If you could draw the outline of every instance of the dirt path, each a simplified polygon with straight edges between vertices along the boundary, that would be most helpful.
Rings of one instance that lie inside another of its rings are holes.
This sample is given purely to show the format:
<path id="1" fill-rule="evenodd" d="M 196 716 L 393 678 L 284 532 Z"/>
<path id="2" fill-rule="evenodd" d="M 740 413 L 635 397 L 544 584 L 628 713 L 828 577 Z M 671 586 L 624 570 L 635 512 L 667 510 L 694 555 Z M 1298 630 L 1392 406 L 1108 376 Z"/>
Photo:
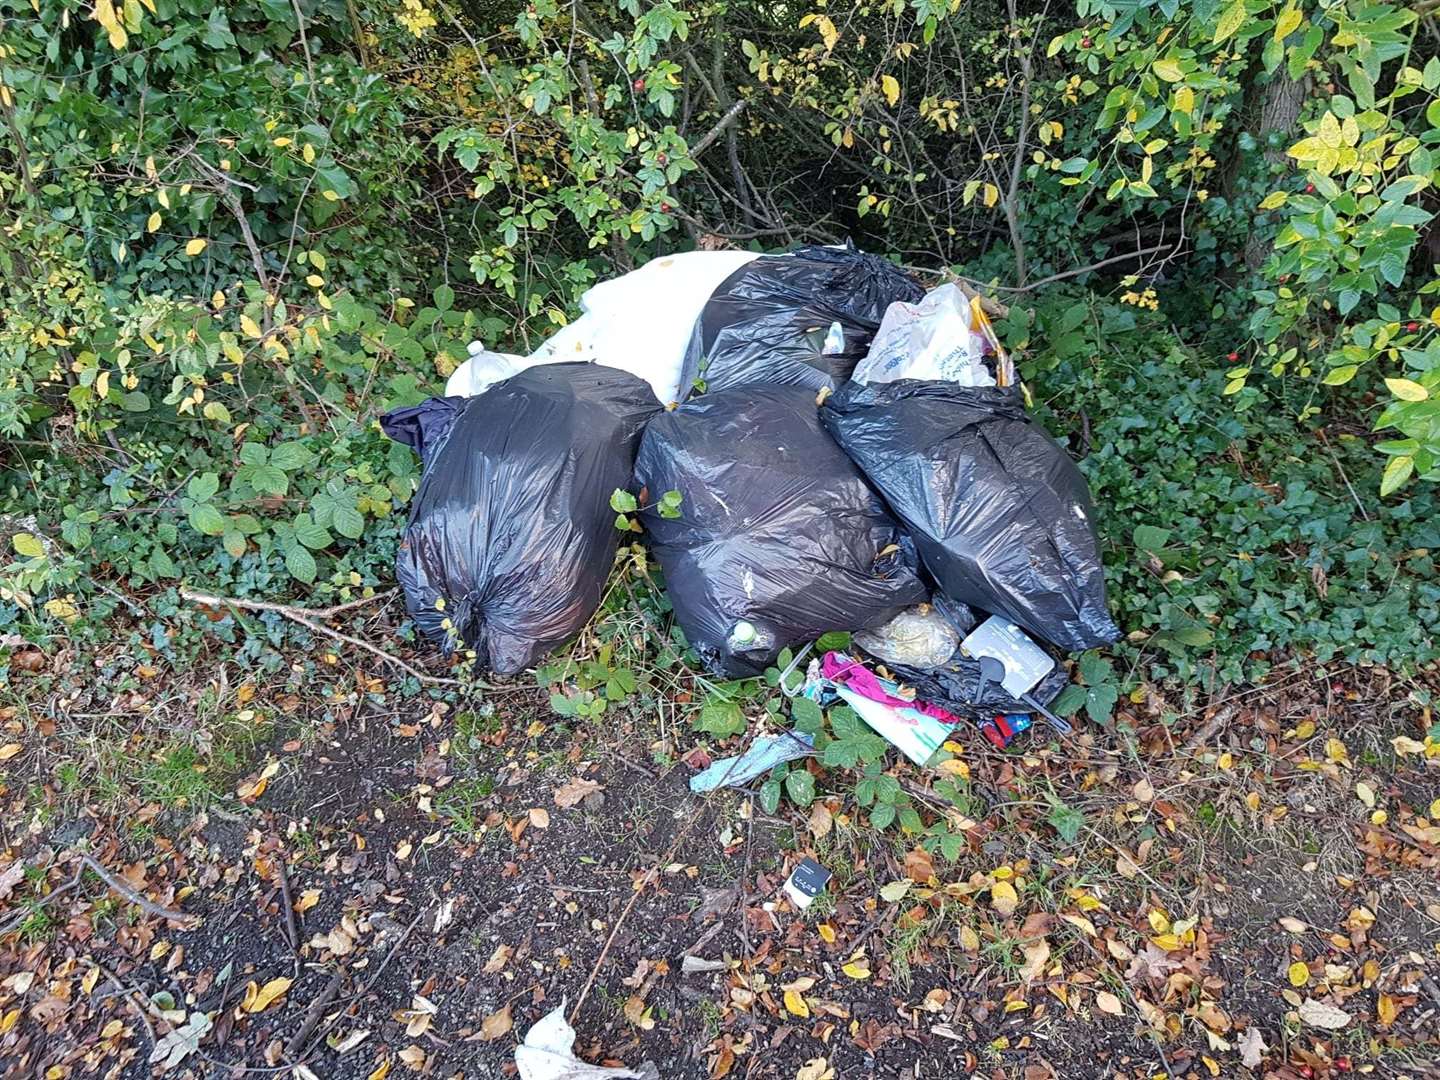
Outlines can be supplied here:
<path id="1" fill-rule="evenodd" d="M 108 805 L 95 796 L 101 773 L 85 771 L 81 798 L 62 790 L 78 754 L 99 754 L 103 731 L 76 743 L 85 707 L 61 711 L 58 726 L 17 708 L 7 719 L 22 749 L 9 765 L 9 856 L 0 862 L 0 926 L 22 917 L 0 957 L 0 1076 L 145 1076 L 155 1040 L 175 1049 L 172 1076 L 513 1076 L 515 1042 L 540 1016 L 568 1001 L 585 1061 L 657 1065 L 660 1077 L 1158 1077 L 1262 1075 L 1433 1076 L 1440 1002 L 1440 837 L 1437 770 L 1423 752 L 1423 717 L 1406 703 L 1378 711 L 1369 683 L 1341 691 L 1311 679 L 1247 697 L 1204 747 L 1179 749 L 1201 715 L 1170 731 L 1136 706 L 1133 738 L 1091 728 L 1072 744 L 999 755 L 978 738 L 964 738 L 972 788 L 985 802 L 953 864 L 865 826 L 852 804 L 767 817 L 744 792 L 693 797 L 681 753 L 698 742 L 643 706 L 602 721 L 560 721 L 533 690 L 457 713 L 329 686 L 332 704 L 307 716 L 292 685 L 214 703 L 212 740 L 241 714 L 258 737 L 228 740 L 234 774 L 192 798 L 187 771 L 136 735 L 121 742 L 140 762 Z M 50 901 L 79 843 L 141 895 L 201 917 L 195 930 L 140 912 L 92 877 Z M 779 891 L 789 867 L 809 853 L 835 872 L 830 890 L 801 913 Z M 171 722 L 198 703 L 183 696 L 150 716 Z M 191 1049 L 182 1034 L 198 1015 L 213 1024 Z M 907 768 L 900 775 L 920 791 L 927 778 Z"/>

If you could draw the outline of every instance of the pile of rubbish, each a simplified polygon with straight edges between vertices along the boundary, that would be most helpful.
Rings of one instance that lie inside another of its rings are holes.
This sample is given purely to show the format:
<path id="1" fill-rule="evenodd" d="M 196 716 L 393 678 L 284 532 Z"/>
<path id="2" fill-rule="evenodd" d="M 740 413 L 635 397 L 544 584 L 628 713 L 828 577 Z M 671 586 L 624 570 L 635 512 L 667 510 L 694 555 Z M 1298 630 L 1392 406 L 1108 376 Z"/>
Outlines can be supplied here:
<path id="1" fill-rule="evenodd" d="M 1070 726 L 1048 708 L 1067 683 L 1062 656 L 1115 641 L 1087 486 L 1068 454 L 1026 413 L 1013 370 L 978 301 L 951 283 L 928 292 L 890 262 L 846 247 L 806 247 L 784 255 L 698 251 L 662 258 L 586 292 L 580 315 L 527 357 L 491 352 L 478 342 L 448 382 L 446 395 L 383 417 L 384 431 L 421 454 L 424 472 L 396 561 L 411 618 L 446 653 L 462 651 L 496 674 L 519 673 L 577 634 L 598 609 L 620 537 L 609 501 L 616 488 L 639 492 L 639 517 L 685 639 L 708 670 L 730 678 L 755 676 L 830 631 L 851 631 L 849 649 L 811 657 L 803 677 L 792 663 L 781 685 L 822 705 L 841 700 L 917 764 L 924 764 L 962 719 L 1002 748 L 1037 716 L 1064 733 Z M 747 759 L 697 784 L 735 783 L 812 751 L 808 737 L 792 734 L 753 743 Z"/>

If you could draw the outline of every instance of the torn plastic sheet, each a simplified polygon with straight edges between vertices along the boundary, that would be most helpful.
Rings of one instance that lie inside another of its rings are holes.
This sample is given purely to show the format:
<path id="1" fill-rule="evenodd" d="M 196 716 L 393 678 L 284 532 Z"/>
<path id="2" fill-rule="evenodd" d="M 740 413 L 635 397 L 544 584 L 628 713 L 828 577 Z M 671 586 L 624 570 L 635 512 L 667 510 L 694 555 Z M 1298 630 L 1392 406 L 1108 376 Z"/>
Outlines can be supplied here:
<path id="1" fill-rule="evenodd" d="M 814 754 L 813 737 L 804 733 L 786 732 L 775 736 L 760 736 L 754 739 L 749 748 L 741 755 L 716 761 L 690 779 L 690 790 L 695 793 L 705 793 L 723 786 L 741 786 L 763 775 L 775 766 Z"/>
<path id="2" fill-rule="evenodd" d="M 637 1069 L 591 1065 L 576 1058 L 573 1051 L 577 1033 L 565 1018 L 566 1003 L 563 999 L 561 1004 L 534 1024 L 526 1033 L 523 1043 L 516 1048 L 515 1060 L 520 1080 L 621 1080 L 626 1077 L 635 1080 L 658 1080 L 658 1070 L 652 1062 L 645 1062 Z"/>

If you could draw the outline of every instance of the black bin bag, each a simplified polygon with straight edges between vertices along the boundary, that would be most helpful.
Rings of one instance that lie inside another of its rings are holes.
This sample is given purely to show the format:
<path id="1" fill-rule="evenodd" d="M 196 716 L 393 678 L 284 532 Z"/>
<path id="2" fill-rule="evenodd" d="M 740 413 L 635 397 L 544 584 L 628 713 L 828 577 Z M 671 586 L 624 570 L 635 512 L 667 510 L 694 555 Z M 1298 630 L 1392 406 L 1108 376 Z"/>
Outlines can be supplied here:
<path id="1" fill-rule="evenodd" d="M 1027 414 L 1015 388 L 973 388 L 938 382 L 904 380 L 886 384 L 849 383 L 826 401 L 821 411 L 823 424 L 881 494 L 911 534 L 924 565 L 946 596 L 981 610 L 1005 616 L 1036 637 L 1073 652 L 1116 641 L 1120 633 L 1108 612 L 1102 564 L 1087 485 L 1071 458 Z"/>
<path id="2" fill-rule="evenodd" d="M 820 426 L 813 391 L 801 387 L 749 386 L 707 394 L 655 418 L 648 427 L 636 462 L 636 479 L 651 506 L 641 513 L 650 544 L 662 567 L 670 602 L 689 643 L 713 672 L 737 678 L 761 674 L 783 648 L 810 641 L 826 631 L 874 628 L 927 596 L 915 571 L 913 553 L 896 524 L 858 470 Z M 665 518 L 654 504 L 671 489 L 681 492 L 680 517 Z"/>
<path id="3" fill-rule="evenodd" d="M 630 486 L 635 454 L 645 422 L 661 408 L 648 384 L 627 372 L 583 362 L 533 367 L 473 398 L 441 398 L 388 414 L 381 422 L 386 434 L 421 451 L 425 469 L 397 555 L 397 572 L 409 613 L 421 630 L 448 653 L 461 645 L 476 650 L 479 665 L 503 675 L 522 671 L 580 631 L 600 603 L 619 537 L 609 503 L 613 490 Z"/>
<path id="4" fill-rule="evenodd" d="M 865 357 L 887 307 L 894 301 L 918 302 L 925 292 L 910 276 L 885 259 L 862 253 L 848 243 L 844 248 L 812 246 L 781 256 L 762 256 L 737 269 L 712 294 L 695 326 L 685 359 L 681 386 L 690 387 L 698 376 L 711 391 L 752 383 L 799 385 L 817 390 L 835 387 L 849 378 L 857 363 Z M 832 325 L 839 323 L 838 334 L 832 335 Z"/>

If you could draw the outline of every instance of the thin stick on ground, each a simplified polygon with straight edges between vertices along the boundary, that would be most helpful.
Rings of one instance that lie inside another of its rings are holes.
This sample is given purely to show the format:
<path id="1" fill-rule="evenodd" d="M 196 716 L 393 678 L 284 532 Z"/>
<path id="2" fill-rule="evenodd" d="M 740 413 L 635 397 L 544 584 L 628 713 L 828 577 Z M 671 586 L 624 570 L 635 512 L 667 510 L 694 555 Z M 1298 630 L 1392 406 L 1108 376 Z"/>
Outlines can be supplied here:
<path id="1" fill-rule="evenodd" d="M 93 960 L 96 967 L 115 988 L 119 996 L 121 996 L 141 1020 L 148 1034 L 152 1049 L 157 1043 L 157 1035 L 144 1007 L 133 996 L 137 991 L 132 987 L 126 988 L 107 967 Z"/>
<path id="2" fill-rule="evenodd" d="M 1141 1017 L 1145 1028 L 1169 1080 L 1176 1080 L 1176 1076 L 1160 1041 L 1149 1021 L 1145 1019 L 1136 997 L 1128 982 L 1092 944 L 1082 934 L 1076 934 L 1076 938 L 1091 954 L 1099 964 L 1111 972 L 1123 988 L 1137 1014 Z"/>
<path id="3" fill-rule="evenodd" d="M 287 938 L 293 953 L 298 949 L 298 933 L 294 906 L 287 874 L 285 867 L 283 853 L 277 859 L 275 864 L 285 913 Z"/>
<path id="4" fill-rule="evenodd" d="M 621 928 L 643 893 L 646 886 L 659 875 L 659 871 L 671 862 L 680 844 L 693 825 L 702 815 L 691 815 L 677 833 L 665 855 L 647 874 L 634 891 L 615 923 L 595 963 L 569 1016 L 570 1023 L 573 1024 L 583 1006 Z"/>
<path id="5" fill-rule="evenodd" d="M 174 921 L 189 930 L 198 924 L 198 916 L 193 915 L 159 905 L 149 900 L 114 875 L 89 855 L 82 855 L 73 876 L 26 910 L 0 926 L 0 938 L 20 926 L 38 910 L 78 887 L 83 880 L 84 871 L 88 868 L 98 876 L 111 890 L 149 914 Z"/>
<path id="6" fill-rule="evenodd" d="M 403 670 L 424 685 L 463 686 L 462 682 L 456 679 L 429 675 L 402 659 L 364 640 L 326 626 L 317 620 L 329 617 L 359 603 L 354 602 L 325 609 L 311 609 L 285 604 L 234 597 L 224 597 L 182 588 L 181 595 L 185 600 L 212 607 L 229 606 L 246 610 L 275 612 L 318 633 L 331 637 L 366 651 L 390 664 Z M 498 689 L 482 683 L 473 683 L 474 688 L 486 690 Z M 362 601 L 371 602 L 379 596 Z"/>
<path id="7" fill-rule="evenodd" d="M 304 1048 L 322 1017 L 337 996 L 344 981 L 344 973 L 336 970 L 331 981 L 311 1005 L 300 1028 L 287 1044 L 284 1051 L 287 1058 L 294 1060 Z"/>

